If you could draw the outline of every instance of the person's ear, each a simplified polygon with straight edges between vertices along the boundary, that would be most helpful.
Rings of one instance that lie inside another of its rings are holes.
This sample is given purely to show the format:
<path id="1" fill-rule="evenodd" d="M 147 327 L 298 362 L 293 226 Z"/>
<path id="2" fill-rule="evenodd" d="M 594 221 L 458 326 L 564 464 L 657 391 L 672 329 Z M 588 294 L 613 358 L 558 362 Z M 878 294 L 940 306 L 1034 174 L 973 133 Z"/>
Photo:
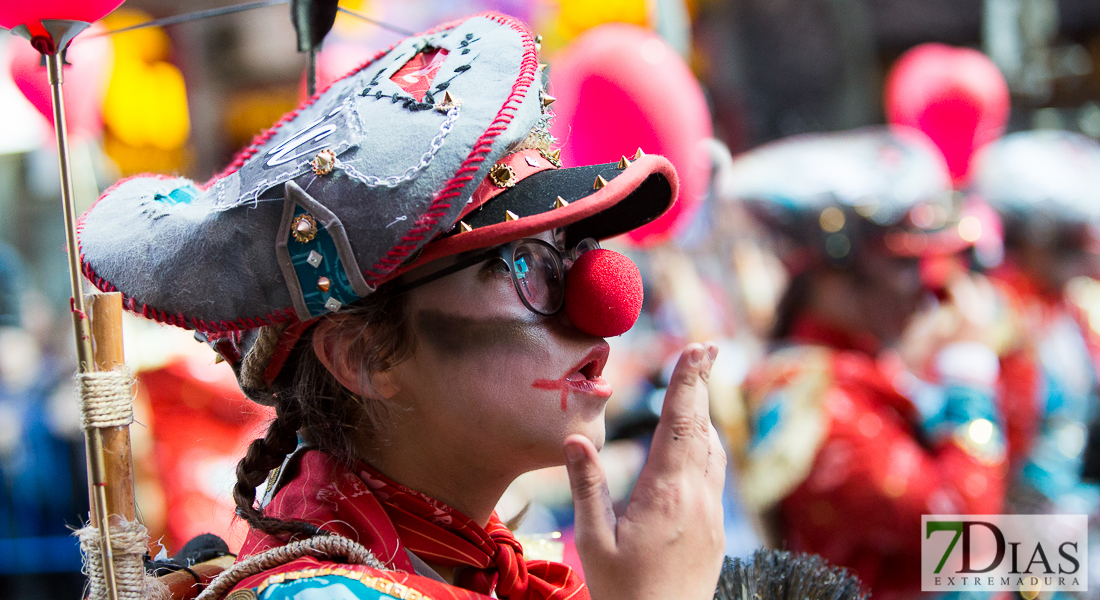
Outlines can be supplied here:
<path id="1" fill-rule="evenodd" d="M 315 326 L 312 341 L 313 349 L 319 360 L 338 382 L 354 394 L 367 397 L 378 397 L 389 400 L 400 391 L 392 371 L 388 370 L 374 373 L 366 383 L 361 376 L 359 363 L 347 353 L 348 341 L 345 336 L 349 330 L 342 327 L 342 319 L 336 317 L 324 319 Z M 364 332 L 356 330 L 357 335 Z M 364 383 L 370 386 L 365 388 Z"/>

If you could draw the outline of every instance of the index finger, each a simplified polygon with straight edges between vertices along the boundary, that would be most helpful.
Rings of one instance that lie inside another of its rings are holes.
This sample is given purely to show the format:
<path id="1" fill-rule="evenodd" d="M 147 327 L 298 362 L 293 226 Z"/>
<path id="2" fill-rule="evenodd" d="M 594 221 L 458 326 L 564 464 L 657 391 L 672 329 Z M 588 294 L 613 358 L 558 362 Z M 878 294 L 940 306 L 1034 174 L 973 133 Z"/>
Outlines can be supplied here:
<path id="1" fill-rule="evenodd" d="M 700 466 L 705 468 L 710 426 L 708 399 L 706 388 L 711 360 L 709 351 L 700 344 L 690 344 L 683 352 L 674 370 L 665 397 L 659 422 L 655 432 L 646 468 L 653 474 L 671 473 L 683 470 L 690 456 L 703 457 Z"/>

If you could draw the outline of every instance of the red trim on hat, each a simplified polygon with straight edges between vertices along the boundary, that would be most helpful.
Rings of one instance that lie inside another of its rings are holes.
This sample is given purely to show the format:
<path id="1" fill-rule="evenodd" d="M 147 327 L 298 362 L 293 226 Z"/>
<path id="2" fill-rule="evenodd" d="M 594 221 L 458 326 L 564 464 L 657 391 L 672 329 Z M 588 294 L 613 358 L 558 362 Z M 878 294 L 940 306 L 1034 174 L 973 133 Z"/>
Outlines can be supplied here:
<path id="1" fill-rule="evenodd" d="M 678 193 L 678 178 L 671 162 L 661 155 L 646 155 L 636 160 L 599 190 L 564 207 L 506 222 L 487 226 L 464 233 L 460 233 L 428 244 L 418 259 L 392 272 L 387 279 L 391 279 L 415 267 L 440 258 L 480 248 L 488 247 L 525 237 L 580 221 L 619 203 L 636 190 L 652 174 L 662 174 L 669 182 L 674 203 Z"/>
<path id="2" fill-rule="evenodd" d="M 508 155 L 500 159 L 494 166 L 505 165 L 512 169 L 513 177 L 513 185 L 535 173 L 546 170 L 559 168 L 542 155 L 538 149 L 526 149 Z M 486 202 L 512 187 L 500 187 L 493 182 L 491 177 L 487 176 L 475 191 L 471 199 L 460 215 L 459 219 L 463 218 Z M 538 166 L 531 166 L 528 159 L 535 161 Z"/>
<path id="3" fill-rule="evenodd" d="M 521 22 L 496 13 L 483 13 L 470 17 L 445 23 L 411 37 L 420 37 L 456 27 L 470 18 L 483 17 L 510 26 L 523 36 L 524 54 L 519 75 L 510 95 L 485 133 L 480 137 L 466 160 L 437 195 L 429 209 L 417 222 L 416 226 L 382 259 L 372 267 L 376 272 L 365 270 L 367 281 L 372 286 L 396 267 L 417 247 L 415 243 L 423 240 L 451 205 L 447 201 L 461 194 L 462 189 L 473 177 L 469 172 L 476 172 L 497 135 L 507 127 L 535 78 L 538 68 L 538 62 L 531 34 Z M 298 319 L 292 306 L 260 316 L 240 318 L 232 321 L 208 321 L 179 314 L 170 314 L 123 294 L 123 305 L 129 311 L 155 321 L 201 332 L 215 337 L 234 331 L 241 331 Z M 218 180 L 235 172 L 285 124 L 318 99 L 333 84 L 330 84 L 284 116 L 273 126 L 255 137 L 249 146 L 237 153 L 230 165 L 220 173 L 201 185 L 195 184 L 200 190 L 206 190 Z M 98 275 L 81 252 L 80 256 L 82 272 L 97 289 L 106 292 L 118 292 L 117 287 Z M 182 179 L 158 174 L 140 174 L 120 180 L 102 193 L 96 203 L 125 182 L 135 178 Z M 339 79 L 354 75 L 394 49 L 396 44 L 383 51 Z M 87 210 L 77 222 L 78 244 L 85 217 Z"/>
<path id="4" fill-rule="evenodd" d="M 485 157 L 491 150 L 493 142 L 498 135 L 507 128 L 535 79 L 538 71 L 538 59 L 533 36 L 522 23 L 509 17 L 493 13 L 483 13 L 477 16 L 487 18 L 509 26 L 521 34 L 524 48 L 524 56 L 521 63 L 519 75 L 508 98 L 492 123 L 482 135 L 455 175 L 436 196 L 428 210 L 418 219 L 414 227 L 382 258 L 369 268 L 363 270 L 367 285 L 375 286 L 393 277 L 395 272 L 420 245 L 451 206 L 453 199 L 461 197 L 462 191 L 474 177 Z"/>
<path id="5" fill-rule="evenodd" d="M 172 314 L 143 303 L 139 304 L 135 298 L 122 293 L 123 307 L 128 311 L 154 321 L 186 329 L 197 330 L 209 336 L 216 337 L 236 331 L 241 331 L 298 319 L 293 307 L 276 311 L 262 316 L 240 318 L 233 321 L 219 321 L 215 322 L 186 316 L 181 313 Z M 104 278 L 98 276 L 92 266 L 82 259 L 82 273 L 97 289 L 108 293 L 120 291 Z"/>
<path id="6" fill-rule="evenodd" d="M 372 57 L 344 75 L 316 92 L 313 96 L 304 101 L 295 109 L 287 113 L 274 125 L 254 137 L 248 147 L 237 152 L 229 165 L 222 171 L 200 186 L 200 189 L 205 190 L 221 179 L 237 171 L 255 154 L 259 147 L 271 139 L 283 125 L 297 116 L 301 111 L 310 106 L 334 84 L 361 71 L 392 51 L 402 40 L 393 44 L 388 48 L 377 53 Z M 417 37 L 430 35 L 443 30 L 455 28 L 469 18 L 480 16 L 487 16 L 487 12 L 479 15 L 445 23 L 410 37 Z"/>
<path id="7" fill-rule="evenodd" d="M 914 258 L 953 254 L 973 246 L 973 242 L 964 240 L 960 235 L 957 225 L 953 224 L 947 228 L 939 231 L 929 232 L 894 230 L 886 232 L 883 237 L 883 244 L 886 250 L 894 255 Z"/>
<path id="8" fill-rule="evenodd" d="M 301 336 L 321 318 L 319 317 L 290 325 L 280 336 L 277 342 L 276 347 L 263 374 L 263 381 L 269 385 L 278 375 Z"/>

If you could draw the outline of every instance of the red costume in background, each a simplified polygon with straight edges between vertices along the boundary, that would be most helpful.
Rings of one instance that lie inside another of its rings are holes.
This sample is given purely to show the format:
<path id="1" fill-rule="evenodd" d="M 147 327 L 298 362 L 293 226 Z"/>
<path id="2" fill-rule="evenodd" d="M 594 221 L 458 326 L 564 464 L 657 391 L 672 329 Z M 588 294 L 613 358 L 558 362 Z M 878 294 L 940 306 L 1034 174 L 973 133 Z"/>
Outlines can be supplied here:
<path id="1" fill-rule="evenodd" d="M 753 438 L 747 450 L 742 485 L 746 502 L 768 515 L 774 529 L 789 549 L 820 554 L 831 562 L 853 569 L 877 598 L 900 598 L 920 593 L 921 514 L 999 513 L 1003 508 L 1005 465 L 991 388 L 953 381 L 943 386 L 929 384 L 876 358 L 874 341 L 853 338 L 804 316 L 795 325 L 787 347 L 769 355 L 746 383 Z M 917 393 L 941 399 L 920 411 L 913 399 Z M 986 420 L 975 430 L 971 425 L 978 419 Z"/>
<path id="2" fill-rule="evenodd" d="M 1032 278 L 1011 264 L 1006 264 L 991 275 L 1008 310 L 1014 344 L 1002 356 L 1003 409 L 1008 427 L 1013 479 L 1010 495 L 1014 509 L 1023 513 L 1080 512 L 1095 513 L 1100 492 L 1095 483 L 1082 481 L 1084 454 L 1088 441 L 1088 425 L 1094 417 L 1099 396 L 1097 388 L 1097 336 L 1088 323 L 1083 310 L 1060 293 L 1045 292 Z"/>

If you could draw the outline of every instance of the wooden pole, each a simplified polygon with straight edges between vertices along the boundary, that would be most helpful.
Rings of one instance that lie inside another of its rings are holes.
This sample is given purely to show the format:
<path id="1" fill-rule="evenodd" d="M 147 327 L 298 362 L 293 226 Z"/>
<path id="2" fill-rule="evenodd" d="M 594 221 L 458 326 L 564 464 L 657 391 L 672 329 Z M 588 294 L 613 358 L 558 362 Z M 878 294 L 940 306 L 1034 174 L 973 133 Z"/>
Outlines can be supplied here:
<path id="1" fill-rule="evenodd" d="M 90 326 L 83 300 L 80 265 L 77 249 L 76 220 L 62 89 L 62 47 L 51 54 L 45 54 L 53 111 L 58 154 L 71 290 L 71 311 L 76 345 L 78 368 L 81 374 L 94 371 Z M 105 471 L 102 434 L 98 428 L 85 428 L 85 443 L 90 491 L 90 505 L 93 524 L 99 529 L 100 549 L 104 574 L 104 582 L 108 600 L 118 600 L 118 592 L 106 502 L 105 491 L 108 486 Z M 74 35 L 89 24 L 69 20 L 70 33 Z"/>
<path id="2" fill-rule="evenodd" d="M 134 483 L 129 425 L 101 429 L 106 480 L 106 501 L 110 524 L 116 524 L 122 520 L 133 521 L 137 518 L 134 494 Z M 101 372 L 110 371 L 124 365 L 121 321 L 123 308 L 121 293 L 93 293 L 84 297 L 91 323 L 95 370 Z"/>
<path id="3" fill-rule="evenodd" d="M 190 567 L 190 572 L 184 571 L 178 571 L 159 577 L 160 582 L 166 585 L 171 593 L 173 600 L 190 600 L 196 597 L 215 578 L 225 570 L 231 567 L 236 559 L 233 555 L 228 555 L 205 562 L 196 564 Z"/>

